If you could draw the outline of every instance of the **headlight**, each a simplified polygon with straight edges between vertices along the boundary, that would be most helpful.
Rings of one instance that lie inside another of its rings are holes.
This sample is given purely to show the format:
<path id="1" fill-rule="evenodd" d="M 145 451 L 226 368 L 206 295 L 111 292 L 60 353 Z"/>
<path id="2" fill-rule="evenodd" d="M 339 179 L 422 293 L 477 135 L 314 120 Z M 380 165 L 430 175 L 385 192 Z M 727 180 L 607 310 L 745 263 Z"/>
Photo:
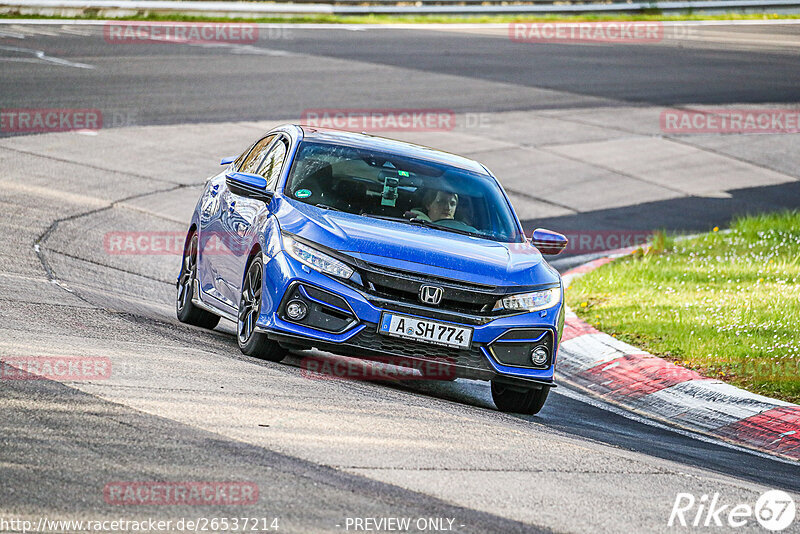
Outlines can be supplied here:
<path id="1" fill-rule="evenodd" d="M 559 303 L 561 296 L 561 291 L 559 287 L 544 290 L 515 295 L 511 295 L 498 300 L 493 310 L 505 309 L 510 310 L 516 310 L 537 311 L 549 308 Z"/>
<path id="2" fill-rule="evenodd" d="M 346 279 L 353 275 L 354 270 L 344 263 L 312 247 L 298 241 L 287 235 L 283 234 L 282 237 L 285 251 L 293 258 L 311 268 L 323 273 Z"/>

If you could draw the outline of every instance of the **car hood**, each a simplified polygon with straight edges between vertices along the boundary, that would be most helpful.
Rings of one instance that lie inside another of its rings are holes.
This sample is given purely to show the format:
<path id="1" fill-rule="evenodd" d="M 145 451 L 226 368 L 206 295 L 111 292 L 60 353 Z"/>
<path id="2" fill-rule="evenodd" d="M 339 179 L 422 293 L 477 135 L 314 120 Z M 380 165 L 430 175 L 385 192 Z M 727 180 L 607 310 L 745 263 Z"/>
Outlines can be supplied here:
<path id="1" fill-rule="evenodd" d="M 319 208 L 276 196 L 272 207 L 278 218 L 282 230 L 364 261 L 382 266 L 475 283 L 499 286 L 532 285 L 559 283 L 558 273 L 544 262 L 538 250 L 528 243 L 504 243 L 392 221 L 388 221 Z"/>

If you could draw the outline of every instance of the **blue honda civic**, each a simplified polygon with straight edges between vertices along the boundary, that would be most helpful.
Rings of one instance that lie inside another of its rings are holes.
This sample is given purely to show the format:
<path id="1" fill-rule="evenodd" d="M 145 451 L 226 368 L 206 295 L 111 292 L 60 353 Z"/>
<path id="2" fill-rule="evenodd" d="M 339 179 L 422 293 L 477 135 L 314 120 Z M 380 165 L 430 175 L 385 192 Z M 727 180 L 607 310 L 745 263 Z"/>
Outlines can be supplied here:
<path id="1" fill-rule="evenodd" d="M 223 158 L 224 171 L 208 180 L 191 218 L 177 284 L 176 314 L 181 322 L 213 329 L 221 317 L 236 322 L 238 344 L 243 353 L 278 362 L 291 350 L 317 349 L 414 368 L 432 362 L 452 370 L 448 376 L 491 381 L 492 398 L 499 410 L 530 414 L 540 411 L 554 382 L 554 370 L 564 319 L 563 289 L 559 273 L 544 260 L 541 254 L 557 254 L 567 246 L 564 235 L 538 228 L 528 240 L 506 194 L 490 171 L 475 161 L 429 148 L 369 135 L 286 124 L 271 131 L 236 158 Z"/>

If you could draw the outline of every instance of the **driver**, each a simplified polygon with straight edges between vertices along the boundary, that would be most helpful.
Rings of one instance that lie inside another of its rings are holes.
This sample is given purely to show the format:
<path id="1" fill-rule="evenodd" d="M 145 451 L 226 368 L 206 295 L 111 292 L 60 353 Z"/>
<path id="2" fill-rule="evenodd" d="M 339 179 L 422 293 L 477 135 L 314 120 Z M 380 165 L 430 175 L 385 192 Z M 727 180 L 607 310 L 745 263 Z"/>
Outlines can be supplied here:
<path id="1" fill-rule="evenodd" d="M 430 190 L 423 196 L 422 203 L 425 211 L 419 208 L 412 209 L 410 213 L 417 218 L 433 222 L 441 220 L 453 220 L 458 204 L 458 194 L 439 190 Z"/>

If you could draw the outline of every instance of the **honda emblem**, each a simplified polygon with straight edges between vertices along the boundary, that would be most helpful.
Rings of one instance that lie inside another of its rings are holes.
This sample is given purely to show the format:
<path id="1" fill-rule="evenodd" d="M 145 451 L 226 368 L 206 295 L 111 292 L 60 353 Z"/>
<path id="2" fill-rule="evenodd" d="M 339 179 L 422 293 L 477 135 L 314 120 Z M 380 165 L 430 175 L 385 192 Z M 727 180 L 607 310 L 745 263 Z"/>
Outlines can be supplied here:
<path id="1" fill-rule="evenodd" d="M 425 285 L 421 285 L 419 292 L 419 298 L 422 303 L 433 305 L 439 305 L 442 299 L 443 295 L 443 288 L 437 286 Z"/>

